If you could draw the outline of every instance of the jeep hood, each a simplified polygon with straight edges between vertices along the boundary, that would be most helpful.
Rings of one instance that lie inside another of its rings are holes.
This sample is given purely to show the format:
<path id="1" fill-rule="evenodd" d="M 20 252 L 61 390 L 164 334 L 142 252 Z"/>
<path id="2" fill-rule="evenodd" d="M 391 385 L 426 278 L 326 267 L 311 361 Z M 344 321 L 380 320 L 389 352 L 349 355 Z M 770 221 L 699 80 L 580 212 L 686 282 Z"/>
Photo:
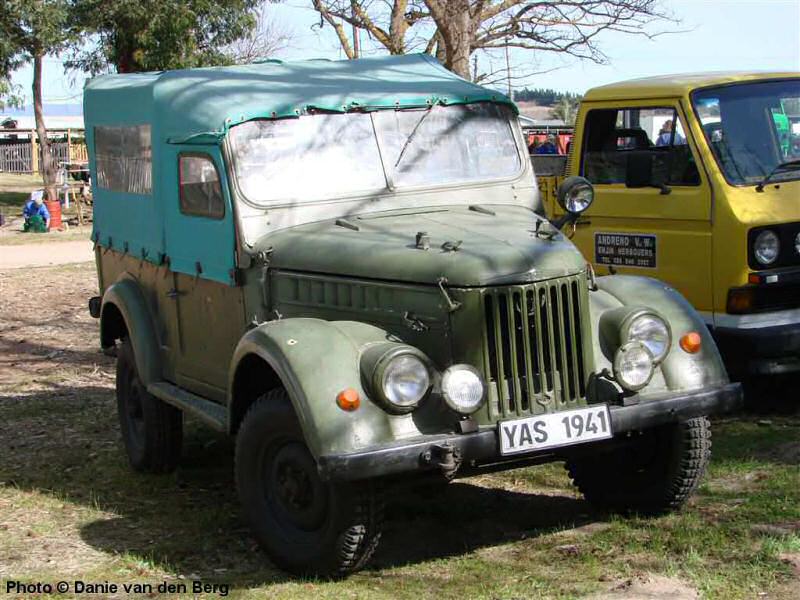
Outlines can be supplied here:
<path id="1" fill-rule="evenodd" d="M 279 269 L 425 284 L 434 284 L 444 276 L 450 286 L 477 286 L 531 282 L 574 274 L 584 269 L 586 261 L 570 241 L 532 211 L 522 207 L 506 205 L 428 207 L 355 215 L 340 219 L 306 224 L 268 234 L 257 243 L 256 250 L 272 249 L 270 266 Z M 427 235 L 430 244 L 427 250 L 419 248 L 415 239 L 420 231 Z M 542 234 L 535 234 L 537 221 L 541 219 Z"/>

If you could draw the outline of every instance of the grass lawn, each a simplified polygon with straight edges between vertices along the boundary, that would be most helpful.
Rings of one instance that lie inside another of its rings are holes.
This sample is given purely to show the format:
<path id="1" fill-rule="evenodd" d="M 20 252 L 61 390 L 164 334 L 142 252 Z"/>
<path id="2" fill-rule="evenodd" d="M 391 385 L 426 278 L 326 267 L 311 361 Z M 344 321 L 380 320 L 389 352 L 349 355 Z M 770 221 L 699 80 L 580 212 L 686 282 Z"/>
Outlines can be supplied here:
<path id="1" fill-rule="evenodd" d="M 7 221 L 17 218 L 17 222 L 8 224 L 0 230 L 0 246 L 62 241 L 89 239 L 91 234 L 91 225 L 75 226 L 67 231 L 58 231 L 54 230 L 46 234 L 21 234 L 22 224 L 21 215 L 25 203 L 28 199 L 31 191 L 43 187 L 41 176 L 37 175 L 12 174 L 0 172 L 0 212 L 5 216 Z M 77 216 L 77 210 L 74 201 L 68 209 L 62 209 L 62 218 L 66 220 Z M 90 210 L 84 208 L 84 215 L 90 214 Z"/>
<path id="2" fill-rule="evenodd" d="M 38 175 L 34 175 L 12 174 L 0 172 L 0 209 L 5 214 L 21 214 L 21 210 L 28 198 L 31 191 L 42 187 L 42 178 Z"/>
<path id="3" fill-rule="evenodd" d="M 800 598 L 800 414 L 715 421 L 712 465 L 704 483 L 683 513 L 653 519 L 623 518 L 597 513 L 573 490 L 560 464 L 467 479 L 444 486 L 390 491 L 384 539 L 370 568 L 344 581 L 327 582 L 290 579 L 269 564 L 241 519 L 232 476 L 232 442 L 188 421 L 182 464 L 176 473 L 158 477 L 130 471 L 121 447 L 115 408 L 113 360 L 97 352 L 97 323 L 87 315 L 85 300 L 97 290 L 92 264 L 1 273 L 4 303 L 0 303 L 0 544 L 0 580 L 113 582 L 190 584 L 193 580 L 234 586 L 228 597 L 257 598 L 555 598 L 641 598 L 635 587 L 644 580 L 658 580 L 666 589 L 659 598 L 687 598 L 686 590 L 706 598 Z M 31 303 L 48 310 L 25 311 Z"/>

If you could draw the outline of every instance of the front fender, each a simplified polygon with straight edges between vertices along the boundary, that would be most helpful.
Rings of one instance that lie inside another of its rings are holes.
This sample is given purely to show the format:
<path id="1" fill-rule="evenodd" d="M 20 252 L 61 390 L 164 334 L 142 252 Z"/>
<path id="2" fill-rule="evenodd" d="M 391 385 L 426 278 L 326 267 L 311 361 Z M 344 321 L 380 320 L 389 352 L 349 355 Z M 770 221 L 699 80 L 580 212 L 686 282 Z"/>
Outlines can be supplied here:
<path id="1" fill-rule="evenodd" d="M 397 427 L 391 420 L 410 420 L 409 416 L 393 417 L 371 402 L 362 386 L 360 370 L 360 358 L 363 351 L 372 344 L 396 340 L 383 330 L 373 326 L 355 322 L 332 322 L 309 318 L 291 318 L 264 323 L 244 335 L 233 354 L 229 390 L 233 390 L 237 367 L 245 357 L 255 354 L 265 361 L 275 372 L 287 391 L 299 420 L 308 446 L 314 456 L 348 453 L 367 447 L 389 442 L 395 439 L 393 432 Z M 359 409 L 348 413 L 336 405 L 336 394 L 347 388 L 355 388 L 359 393 L 362 401 Z M 229 407 L 233 407 L 233 398 L 229 398 Z"/>
<path id="2" fill-rule="evenodd" d="M 121 315 L 125 329 L 133 347 L 137 368 L 141 380 L 145 385 L 162 380 L 162 371 L 157 330 L 147 303 L 137 281 L 130 274 L 123 274 L 121 278 L 107 288 L 102 299 L 100 323 L 101 341 L 103 347 L 112 346 L 115 340 L 126 333 L 118 330 L 116 321 L 117 317 L 116 311 Z"/>
<path id="3" fill-rule="evenodd" d="M 597 278 L 598 291 L 589 294 L 595 342 L 595 354 L 598 370 L 607 367 L 610 371 L 612 358 L 608 348 L 602 347 L 598 325 L 602 312 L 621 306 L 633 306 L 653 309 L 669 323 L 672 331 L 672 347 L 659 368 L 661 377 L 654 377 L 652 382 L 640 394 L 649 394 L 667 390 L 682 391 L 722 385 L 728 382 L 727 373 L 715 343 L 703 320 L 687 300 L 673 288 L 658 280 L 640 276 L 612 275 Z M 702 349 L 696 354 L 688 354 L 679 347 L 679 338 L 690 331 L 696 331 L 702 337 Z"/>

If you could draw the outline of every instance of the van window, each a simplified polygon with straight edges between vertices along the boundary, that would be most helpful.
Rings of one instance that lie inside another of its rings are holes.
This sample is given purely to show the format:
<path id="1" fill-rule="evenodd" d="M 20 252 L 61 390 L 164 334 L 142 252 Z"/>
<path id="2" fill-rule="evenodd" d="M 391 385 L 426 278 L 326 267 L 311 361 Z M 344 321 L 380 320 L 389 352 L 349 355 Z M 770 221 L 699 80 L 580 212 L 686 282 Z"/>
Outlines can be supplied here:
<path id="1" fill-rule="evenodd" d="M 96 126 L 93 131 L 94 135 L 95 156 L 98 186 L 111 191 L 145 195 L 152 194 L 152 156 L 151 129 L 149 125 L 139 125 L 135 126 Z"/>
<path id="2" fill-rule="evenodd" d="M 598 109 L 588 112 L 581 173 L 594 184 L 624 183 L 634 181 L 657 185 L 664 184 L 679 186 L 699 186 L 700 180 L 696 162 L 689 147 L 683 125 L 674 108 L 658 107 L 654 108 Z"/>
<path id="3" fill-rule="evenodd" d="M 180 155 L 179 164 L 180 209 L 183 214 L 221 219 L 225 213 L 223 197 L 219 175 L 213 160 L 208 155 Z"/>

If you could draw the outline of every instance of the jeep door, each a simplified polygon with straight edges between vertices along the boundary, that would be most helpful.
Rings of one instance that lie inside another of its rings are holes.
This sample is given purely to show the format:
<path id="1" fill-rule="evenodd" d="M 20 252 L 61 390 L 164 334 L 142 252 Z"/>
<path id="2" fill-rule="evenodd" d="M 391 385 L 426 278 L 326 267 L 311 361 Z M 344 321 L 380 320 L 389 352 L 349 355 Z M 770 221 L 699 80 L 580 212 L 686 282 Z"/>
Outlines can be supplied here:
<path id="1" fill-rule="evenodd" d="M 220 150 L 215 146 L 171 145 L 166 149 L 163 189 L 176 191 L 165 204 L 166 244 L 174 285 L 168 293 L 175 303 L 175 317 L 179 350 L 176 362 L 176 382 L 183 387 L 217 401 L 224 401 L 229 363 L 236 344 L 244 331 L 244 312 L 242 292 L 235 279 L 235 234 L 234 217 Z"/>
<path id="2" fill-rule="evenodd" d="M 575 149 L 575 160 L 580 160 L 580 173 L 594 184 L 596 193 L 594 204 L 580 219 L 573 240 L 600 274 L 615 272 L 656 277 L 676 287 L 699 311 L 712 311 L 712 284 L 711 187 L 700 162 L 697 147 L 688 130 L 684 113 L 679 101 L 667 99 L 623 102 L 595 102 L 584 105 L 577 128 L 583 132 L 581 147 Z"/>

